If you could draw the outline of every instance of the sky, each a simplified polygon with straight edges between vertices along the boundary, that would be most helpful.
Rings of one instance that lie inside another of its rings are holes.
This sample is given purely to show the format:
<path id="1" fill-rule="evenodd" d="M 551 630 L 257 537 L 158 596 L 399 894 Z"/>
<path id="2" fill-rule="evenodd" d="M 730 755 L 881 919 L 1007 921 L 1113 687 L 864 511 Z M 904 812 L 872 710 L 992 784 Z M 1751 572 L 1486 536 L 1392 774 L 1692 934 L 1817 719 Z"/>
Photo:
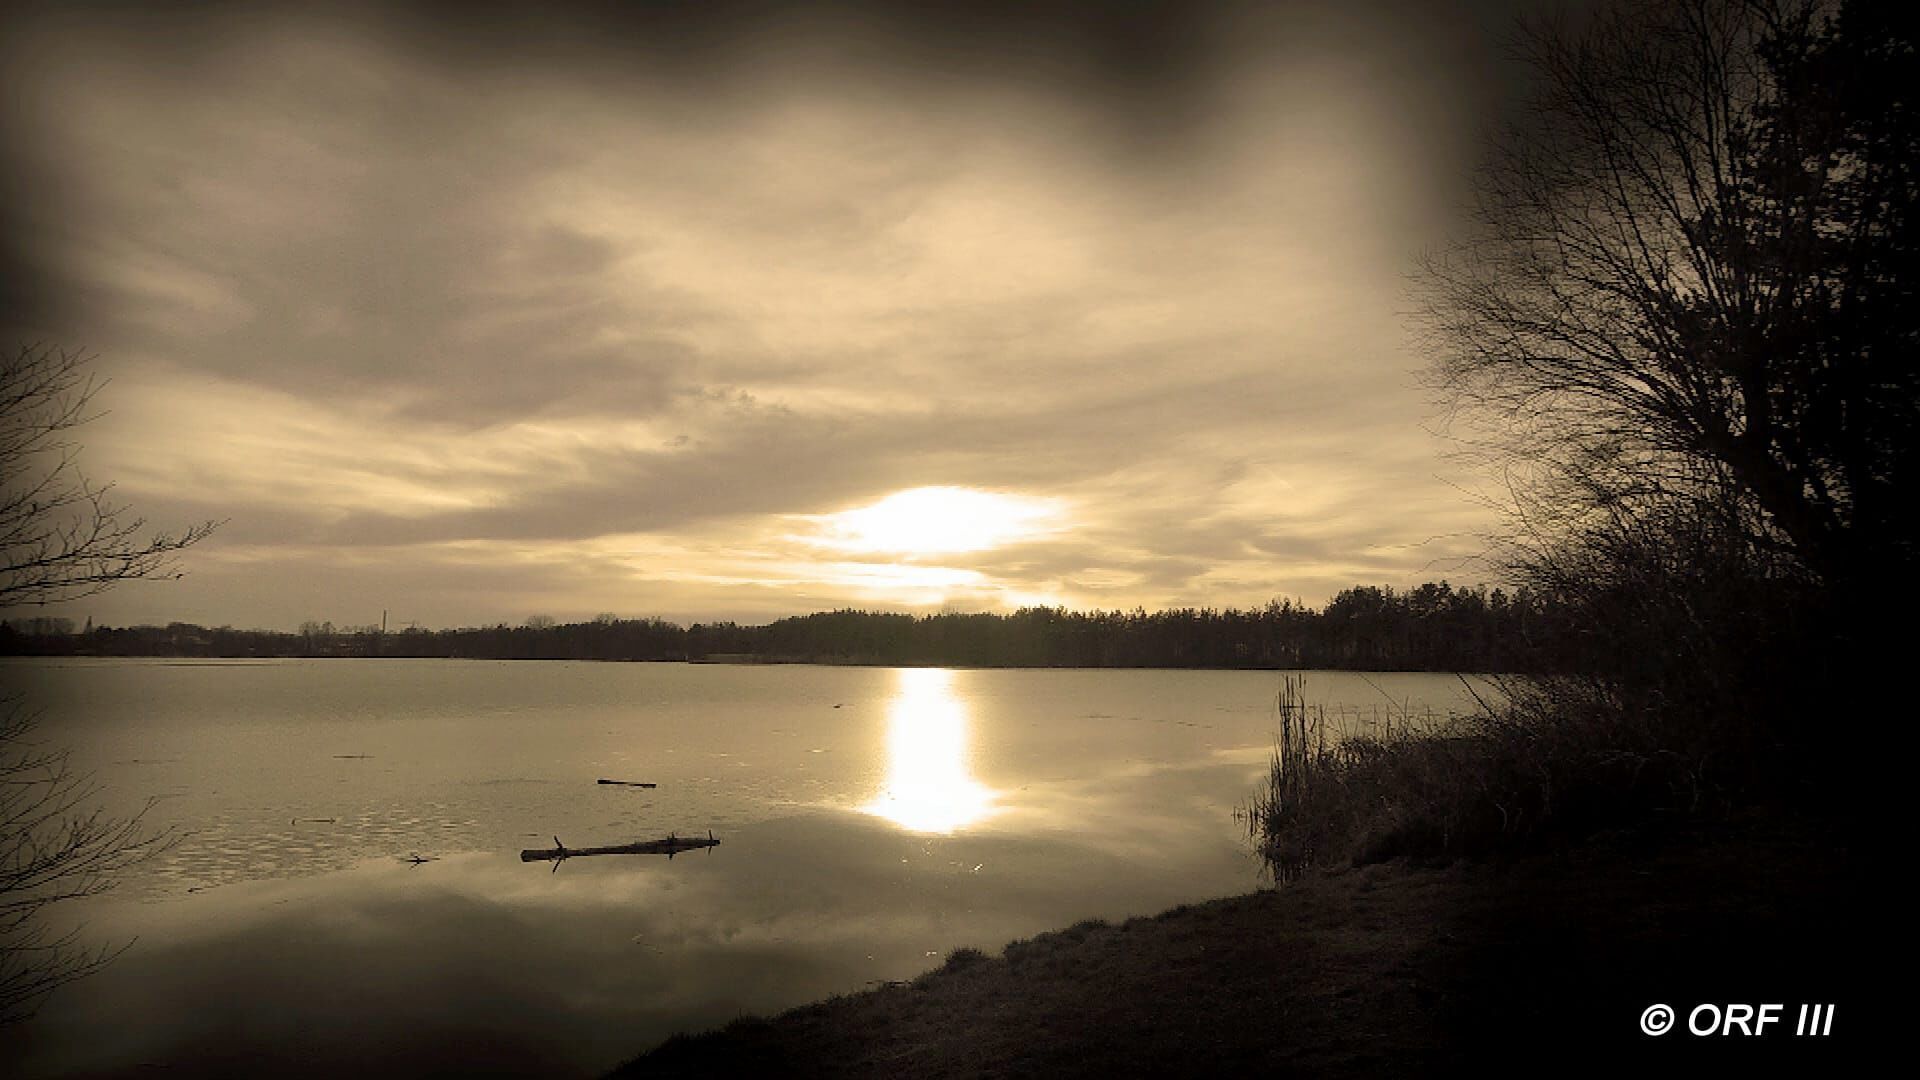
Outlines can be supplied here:
<path id="1" fill-rule="evenodd" d="M 306 620 L 435 627 L 613 615 L 752 621 L 839 607 L 918 611 L 1262 605 L 1280 596 L 1319 604 L 1347 585 L 1495 580 L 1475 559 L 1492 519 L 1427 390 L 1412 274 L 1416 256 L 1457 234 L 1475 158 L 1518 84 L 1504 53 L 1517 3 L 1064 4 L 1034 3 L 351 8 L 256 5 L 18 7 L 0 49 L 6 338 L 86 348 L 102 378 L 101 416 L 76 433 L 83 470 L 160 528 L 221 519 L 217 535 L 184 554 L 181 580 L 130 585 L 53 612 L 112 625 L 169 621 L 289 629 Z"/>

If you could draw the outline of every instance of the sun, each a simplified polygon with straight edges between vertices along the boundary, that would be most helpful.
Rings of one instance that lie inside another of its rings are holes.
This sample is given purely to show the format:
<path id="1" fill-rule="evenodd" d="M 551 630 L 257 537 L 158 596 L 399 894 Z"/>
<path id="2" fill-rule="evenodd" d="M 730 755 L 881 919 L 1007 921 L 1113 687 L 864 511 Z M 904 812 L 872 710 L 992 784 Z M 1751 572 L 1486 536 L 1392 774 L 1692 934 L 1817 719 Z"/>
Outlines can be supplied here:
<path id="1" fill-rule="evenodd" d="M 936 486 L 902 490 L 869 505 L 814 518 L 818 532 L 807 539 L 822 545 L 849 552 L 904 555 L 940 554 L 979 551 L 1046 534 L 1062 512 L 1057 500 L 995 493 L 962 487 Z"/>

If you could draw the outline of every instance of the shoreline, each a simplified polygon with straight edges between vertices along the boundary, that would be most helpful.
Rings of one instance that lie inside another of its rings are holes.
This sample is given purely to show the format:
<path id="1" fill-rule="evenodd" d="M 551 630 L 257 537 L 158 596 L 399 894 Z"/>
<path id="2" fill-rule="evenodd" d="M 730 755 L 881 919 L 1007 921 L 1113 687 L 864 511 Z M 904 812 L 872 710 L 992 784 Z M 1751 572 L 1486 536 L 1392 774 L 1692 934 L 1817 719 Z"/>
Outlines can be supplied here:
<path id="1" fill-rule="evenodd" d="M 890 661 L 823 658 L 737 659 L 443 656 L 391 654 L 364 655 L 246 654 L 193 654 L 17 653 L 0 653 L 0 663 L 62 661 L 189 661 L 211 666 L 223 661 L 450 661 L 492 663 L 561 663 L 711 667 L 805 667 L 883 669 L 938 669 L 960 671 L 1152 671 L 1383 675 L 1406 674 L 1451 676 L 1485 680 L 1526 676 L 1523 672 L 1495 671 L 1466 671 L 1437 668 L 1391 667 L 1305 667 L 1158 665 L 1085 665 L 1037 663 L 1003 664 L 957 663 L 934 661 L 896 662 Z"/>
<path id="2" fill-rule="evenodd" d="M 1511 860 L 1421 867 L 1403 861 L 1310 876 L 1300 882 L 1180 907 L 1113 925 L 1094 919 L 984 953 L 966 948 L 912 981 L 818 1001 L 769 1018 L 745 1017 L 713 1032 L 676 1035 L 616 1071 L 613 1076 L 723 1075 L 753 1070 L 797 1076 L 1420 1074 L 1592 1062 L 1778 1066 L 1777 1055 L 1828 1066 L 1849 1050 L 1845 1025 L 1829 1040 L 1654 1040 L 1639 1032 L 1638 1016 L 1650 1002 L 1783 1001 L 1859 1002 L 1842 939 L 1860 922 L 1845 847 L 1818 823 L 1761 819 L 1677 833 L 1612 833 L 1560 851 Z"/>

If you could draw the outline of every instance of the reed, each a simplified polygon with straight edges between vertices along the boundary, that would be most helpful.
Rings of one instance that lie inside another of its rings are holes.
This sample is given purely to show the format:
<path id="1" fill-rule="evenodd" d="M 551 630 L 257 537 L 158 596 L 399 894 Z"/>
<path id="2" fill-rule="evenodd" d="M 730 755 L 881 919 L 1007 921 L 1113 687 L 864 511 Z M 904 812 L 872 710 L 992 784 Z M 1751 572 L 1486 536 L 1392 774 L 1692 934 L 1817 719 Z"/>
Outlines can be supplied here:
<path id="1" fill-rule="evenodd" d="M 1723 790 L 1713 769 L 1714 744 L 1684 738 L 1685 731 L 1653 722 L 1593 686 L 1570 680 L 1511 681 L 1497 702 L 1484 702 L 1475 714 L 1440 716 L 1400 709 L 1343 725 L 1322 706 L 1306 702 L 1303 679 L 1288 674 L 1277 691 L 1275 748 L 1266 782 L 1248 810 L 1249 832 L 1278 881 L 1294 880 L 1310 870 L 1368 863 L 1402 856 L 1424 861 L 1518 852 L 1612 828 L 1629 828 L 1710 808 Z"/>

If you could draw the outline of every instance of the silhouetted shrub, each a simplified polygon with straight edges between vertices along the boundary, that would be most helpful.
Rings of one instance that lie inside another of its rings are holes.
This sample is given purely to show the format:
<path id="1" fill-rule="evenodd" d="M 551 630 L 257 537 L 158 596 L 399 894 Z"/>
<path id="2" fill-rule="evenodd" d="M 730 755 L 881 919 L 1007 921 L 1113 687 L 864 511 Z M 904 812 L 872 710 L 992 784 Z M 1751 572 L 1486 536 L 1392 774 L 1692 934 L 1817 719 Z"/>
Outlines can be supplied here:
<path id="1" fill-rule="evenodd" d="M 986 954 L 977 948 L 969 947 L 960 947 L 949 954 L 943 966 L 944 970 L 950 972 L 964 970 L 989 960 Z"/>
<path id="2" fill-rule="evenodd" d="M 1816 596 L 1754 555 L 1708 514 L 1594 528 L 1528 570 L 1538 589 L 1569 616 L 1548 649 L 1564 673 L 1499 679 L 1499 691 L 1474 714 L 1362 733 L 1332 730 L 1324 711 L 1305 703 L 1299 681 L 1289 676 L 1280 693 L 1278 742 L 1267 786 L 1250 809 L 1253 832 L 1277 878 L 1293 878 L 1308 869 L 1407 857 L 1437 859 L 1523 851 L 1609 829 L 1636 827 L 1830 790 L 1817 748 L 1833 740 L 1805 719 L 1815 707 L 1806 675 L 1827 670 Z"/>

